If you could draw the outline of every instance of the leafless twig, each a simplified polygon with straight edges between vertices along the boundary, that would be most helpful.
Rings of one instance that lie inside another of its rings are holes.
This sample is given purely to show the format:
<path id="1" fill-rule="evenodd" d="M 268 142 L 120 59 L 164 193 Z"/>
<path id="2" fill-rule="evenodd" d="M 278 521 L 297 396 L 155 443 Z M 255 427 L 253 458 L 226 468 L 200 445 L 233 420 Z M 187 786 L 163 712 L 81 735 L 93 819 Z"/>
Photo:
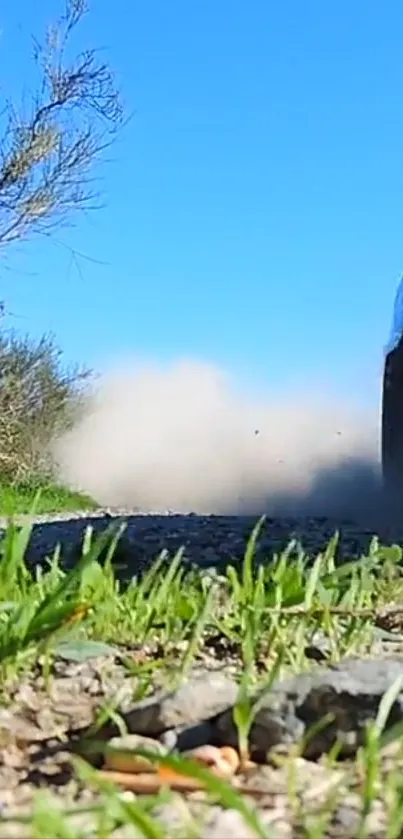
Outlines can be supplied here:
<path id="1" fill-rule="evenodd" d="M 72 61 L 67 61 L 66 52 L 72 33 L 87 12 L 87 0 L 66 0 L 66 11 L 58 22 L 48 30 L 44 43 L 34 42 L 34 60 L 40 74 L 38 89 L 33 95 L 27 114 L 10 101 L 6 102 L 3 114 L 5 129 L 0 142 L 0 247 L 34 234 L 48 232 L 72 218 L 77 211 L 96 207 L 99 197 L 93 188 L 90 172 L 123 123 L 124 109 L 109 66 L 99 61 L 97 52 L 93 49 L 82 52 Z"/>

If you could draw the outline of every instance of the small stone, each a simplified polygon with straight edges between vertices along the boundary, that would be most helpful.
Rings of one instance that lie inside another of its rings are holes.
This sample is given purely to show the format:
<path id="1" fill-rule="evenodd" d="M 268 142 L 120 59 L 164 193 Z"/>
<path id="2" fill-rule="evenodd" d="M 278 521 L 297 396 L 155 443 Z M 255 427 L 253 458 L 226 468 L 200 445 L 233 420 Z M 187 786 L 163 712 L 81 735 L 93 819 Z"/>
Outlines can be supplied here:
<path id="1" fill-rule="evenodd" d="M 198 723 L 216 716 L 235 704 L 238 692 L 237 684 L 220 671 L 201 670 L 190 673 L 189 677 L 176 690 L 169 692 L 163 691 L 134 704 L 132 708 L 123 715 L 126 723 L 130 731 L 141 734 L 158 736 L 166 730 L 193 726 Z"/>
<path id="2" fill-rule="evenodd" d="M 205 745 L 184 754 L 184 756 L 190 759 L 200 763 L 210 768 L 213 773 L 221 777 L 230 777 L 234 775 L 239 765 L 239 759 L 235 750 L 228 747 L 219 748 L 209 745 Z"/>

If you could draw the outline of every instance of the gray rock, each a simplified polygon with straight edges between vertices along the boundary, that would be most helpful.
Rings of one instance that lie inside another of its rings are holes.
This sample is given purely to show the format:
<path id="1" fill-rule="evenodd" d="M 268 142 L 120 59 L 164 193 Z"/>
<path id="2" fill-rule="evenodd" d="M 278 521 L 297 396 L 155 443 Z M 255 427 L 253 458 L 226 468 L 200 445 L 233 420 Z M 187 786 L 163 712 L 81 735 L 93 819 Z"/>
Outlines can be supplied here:
<path id="1" fill-rule="evenodd" d="M 122 715 L 130 731 L 153 736 L 158 736 L 171 729 L 181 730 L 195 726 L 201 722 L 208 720 L 229 709 L 235 704 L 238 690 L 236 683 L 226 676 L 223 671 L 205 670 L 191 672 L 189 678 L 173 691 L 161 691 L 149 697 L 134 704 L 132 708 Z"/>
<path id="2" fill-rule="evenodd" d="M 289 746 L 307 735 L 307 741 L 303 753 L 305 757 L 316 757 L 329 750 L 338 740 L 341 745 L 341 754 L 345 756 L 352 755 L 363 742 L 367 723 L 375 720 L 382 697 L 398 678 L 403 679 L 403 661 L 388 659 L 382 660 L 372 659 L 364 660 L 348 659 L 337 665 L 297 676 L 277 683 L 271 689 L 256 696 L 257 710 L 250 734 L 250 745 L 252 754 L 264 756 L 275 746 Z M 238 738 L 231 711 L 226 711 L 215 719 L 218 740 L 223 744 L 236 745 Z M 403 686 L 391 708 L 387 723 L 387 727 L 403 720 Z M 309 738 L 309 730 L 328 714 L 332 715 L 332 721 Z"/>
<path id="3" fill-rule="evenodd" d="M 342 757 L 352 755 L 363 742 L 367 723 L 375 720 L 381 699 L 398 678 L 402 680 L 402 686 L 392 707 L 387 722 L 387 727 L 403 720 L 403 660 L 383 659 L 348 659 L 334 666 L 319 668 L 276 683 L 268 690 L 263 690 L 252 697 L 255 709 L 255 715 L 249 738 L 251 754 L 256 759 L 266 759 L 267 753 L 275 747 L 289 747 L 302 741 L 302 752 L 305 757 L 314 758 L 330 750 L 338 741 Z M 233 710 L 238 694 L 237 684 L 221 671 L 198 670 L 192 672 L 187 680 L 176 690 L 158 692 L 151 697 L 136 703 L 123 715 L 130 732 L 162 738 L 169 748 L 189 749 L 208 742 L 217 745 L 238 745 L 238 734 L 233 718 Z M 317 727 L 322 719 L 325 725 Z"/>

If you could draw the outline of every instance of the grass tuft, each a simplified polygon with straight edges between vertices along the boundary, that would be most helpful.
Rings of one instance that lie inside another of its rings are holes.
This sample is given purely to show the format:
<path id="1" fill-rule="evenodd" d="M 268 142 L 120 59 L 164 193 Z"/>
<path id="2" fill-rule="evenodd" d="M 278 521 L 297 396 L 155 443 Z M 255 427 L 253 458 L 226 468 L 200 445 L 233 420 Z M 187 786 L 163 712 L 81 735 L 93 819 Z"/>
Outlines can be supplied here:
<path id="1" fill-rule="evenodd" d="M 44 568 L 31 569 L 24 560 L 31 529 L 30 524 L 18 525 L 11 521 L 0 542 L 0 687 L 3 703 L 7 704 L 10 684 L 30 679 L 39 669 L 50 692 L 54 659 L 78 663 L 117 651 L 127 671 L 136 677 L 136 697 L 143 697 L 154 687 L 156 674 L 169 673 L 171 686 L 181 680 L 194 663 L 215 655 L 224 660 L 239 681 L 239 694 L 234 713 L 244 766 L 248 757 L 248 736 L 256 710 L 253 699 L 255 687 L 268 686 L 278 677 L 314 666 L 309 651 L 319 643 L 325 644 L 329 662 L 368 649 L 379 621 L 393 601 L 395 611 L 403 613 L 403 575 L 400 547 L 384 548 L 375 538 L 366 557 L 336 566 L 337 534 L 317 557 L 308 557 L 301 546 L 294 542 L 264 566 L 255 564 L 255 549 L 261 522 L 253 529 L 243 563 L 231 565 L 218 577 L 184 566 L 182 550 L 170 558 L 163 553 L 149 570 L 122 586 L 113 565 L 113 552 L 124 528 L 112 526 L 95 538 L 90 527 L 84 539 L 82 555 L 73 570 L 62 569 L 57 551 Z M 303 746 L 283 761 L 287 779 L 287 816 L 303 836 L 320 839 L 328 836 L 332 820 L 347 788 L 359 798 L 359 815 L 356 835 L 363 839 L 369 834 L 374 807 L 382 800 L 388 822 L 384 835 L 389 839 L 403 835 L 403 789 L 400 772 L 384 769 L 383 751 L 402 739 L 401 729 L 385 733 L 385 720 L 401 686 L 397 685 L 383 698 L 376 721 L 367 729 L 365 742 L 354 761 L 344 765 L 340 778 L 324 795 L 311 796 L 310 809 L 300 800 L 298 768 Z M 89 807 L 64 808 L 41 790 L 30 813 L 0 816 L 0 836 L 9 824 L 24 826 L 25 836 L 111 836 L 123 825 L 135 836 L 158 839 L 166 834 L 158 817 L 158 808 L 173 799 L 167 788 L 157 794 L 128 799 L 83 759 L 75 761 L 77 781 L 97 792 Z M 208 799 L 238 812 L 252 833 L 262 839 L 275 835 L 255 805 L 235 786 L 185 758 L 172 755 L 164 761 L 168 769 L 203 782 Z M 106 719 L 119 723 L 119 697 L 101 707 L 90 732 L 93 738 Z M 202 823 L 189 811 L 186 831 L 197 839 L 203 835 Z M 328 769 L 337 765 L 337 748 L 327 759 Z M 85 834 L 82 826 L 84 816 L 92 824 Z"/>
<path id="2" fill-rule="evenodd" d="M 0 483 L 0 517 L 5 517 L 29 514 L 36 496 L 39 490 L 39 496 L 36 508 L 36 513 L 41 514 L 82 511 L 90 511 L 99 507 L 95 500 L 84 494 L 70 490 L 57 484 L 40 482 L 36 483 L 19 483 L 18 484 Z"/>

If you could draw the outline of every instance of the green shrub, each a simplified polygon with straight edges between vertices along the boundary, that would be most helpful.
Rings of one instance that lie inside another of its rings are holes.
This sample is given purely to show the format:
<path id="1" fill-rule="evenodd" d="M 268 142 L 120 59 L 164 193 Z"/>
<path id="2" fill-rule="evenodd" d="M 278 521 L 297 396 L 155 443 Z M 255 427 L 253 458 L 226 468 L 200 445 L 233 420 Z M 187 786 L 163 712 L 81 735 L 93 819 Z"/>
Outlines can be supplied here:
<path id="1" fill-rule="evenodd" d="M 62 352 L 55 344 L 52 336 L 45 336 L 36 341 L 28 336 L 20 336 L 13 331 L 3 331 L 0 335 L 0 482 L 15 484 L 32 484 L 52 479 L 52 465 L 49 449 L 50 441 L 60 432 L 70 427 L 84 399 L 92 372 L 77 366 L 65 367 L 62 362 Z"/>

